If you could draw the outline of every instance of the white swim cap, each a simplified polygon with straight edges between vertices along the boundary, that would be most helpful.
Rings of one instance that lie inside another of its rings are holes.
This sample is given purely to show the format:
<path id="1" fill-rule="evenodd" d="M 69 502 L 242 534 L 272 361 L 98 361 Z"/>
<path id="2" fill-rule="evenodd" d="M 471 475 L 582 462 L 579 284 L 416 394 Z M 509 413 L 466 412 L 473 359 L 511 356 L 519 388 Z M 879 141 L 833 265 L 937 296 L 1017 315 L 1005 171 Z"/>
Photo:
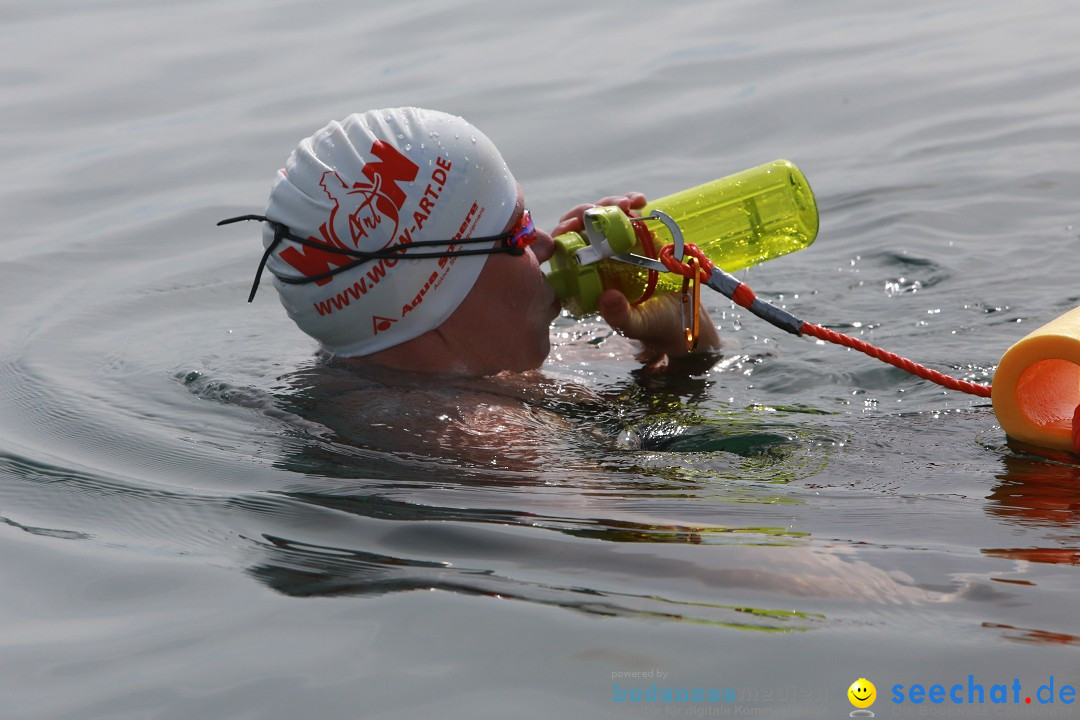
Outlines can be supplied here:
<path id="1" fill-rule="evenodd" d="M 352 114 L 342 122 L 333 122 L 299 144 L 275 179 L 266 213 L 267 218 L 288 227 L 292 234 L 342 249 L 373 252 L 423 240 L 447 240 L 484 237 L 501 234 L 514 214 L 518 186 L 494 144 L 463 118 L 411 107 Z M 356 259 L 285 239 L 267 261 L 283 306 L 297 325 L 332 355 L 363 356 L 405 342 L 439 326 L 462 303 L 485 265 L 486 255 L 429 259 L 381 258 L 314 282 L 291 285 L 278 277 L 316 277 Z M 263 229 L 264 250 L 275 240 L 274 228 L 268 224 Z"/>

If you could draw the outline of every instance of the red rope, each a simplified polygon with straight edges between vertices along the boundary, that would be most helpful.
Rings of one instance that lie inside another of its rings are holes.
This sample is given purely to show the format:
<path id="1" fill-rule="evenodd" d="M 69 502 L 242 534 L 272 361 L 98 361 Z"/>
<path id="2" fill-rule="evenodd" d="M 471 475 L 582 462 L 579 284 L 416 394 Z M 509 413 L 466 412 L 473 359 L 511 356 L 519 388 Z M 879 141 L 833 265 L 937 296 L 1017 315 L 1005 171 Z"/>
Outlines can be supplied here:
<path id="1" fill-rule="evenodd" d="M 957 379 L 875 346 L 870 343 L 804 321 L 799 328 L 800 333 L 853 349 L 946 388 L 986 398 L 991 397 L 991 386 Z M 674 245 L 667 245 L 660 250 L 659 258 L 670 272 L 689 278 L 693 271 L 687 263 L 675 260 L 673 256 Z M 685 254 L 697 258 L 701 264 L 700 282 L 706 282 L 714 265 L 695 244 L 686 243 Z M 741 282 L 730 296 L 732 300 L 742 307 L 750 308 L 756 299 L 754 291 Z M 1073 414 L 1071 437 L 1075 453 L 1080 454 L 1080 404 Z"/>
<path id="2" fill-rule="evenodd" d="M 804 323 L 799 330 L 804 334 L 857 350 L 912 374 L 947 388 L 983 397 L 991 397 L 991 386 L 956 379 L 890 352 L 885 351 L 867 342 L 809 323 Z M 1071 436 L 1074 452 L 1080 455 L 1080 404 L 1073 413 Z"/>
<path id="3" fill-rule="evenodd" d="M 635 234 L 642 247 L 645 257 L 653 259 L 658 257 L 654 235 L 643 223 L 632 223 Z M 631 304 L 636 306 L 643 303 L 653 295 L 659 278 L 659 272 L 655 270 L 648 270 L 646 286 L 640 297 Z M 629 214 L 632 219 L 638 217 L 637 213 Z"/>
<path id="4" fill-rule="evenodd" d="M 991 386 L 956 379 L 890 352 L 881 349 L 867 342 L 809 323 L 804 323 L 800 330 L 804 334 L 857 350 L 922 378 L 947 388 L 983 397 L 991 397 Z M 1074 417 L 1074 428 L 1077 421 Z"/>
<path id="5" fill-rule="evenodd" d="M 670 244 L 660 249 L 659 259 L 669 271 L 688 279 L 693 271 L 685 260 L 681 261 L 674 259 L 674 245 Z M 700 267 L 699 282 L 704 283 L 708 281 L 710 273 L 715 265 L 700 249 L 695 243 L 684 243 L 684 254 L 695 258 L 699 261 Z"/>
<path id="6" fill-rule="evenodd" d="M 920 377 L 947 388 L 983 397 L 990 397 L 991 390 L 990 386 L 959 380 L 877 347 L 866 342 L 804 321 L 798 332 L 854 349 Z M 688 278 L 693 271 L 687 263 L 675 260 L 673 256 L 674 245 L 669 245 L 662 248 L 659 254 L 660 261 L 672 272 Z M 684 249 L 685 254 L 699 259 L 702 266 L 700 281 L 705 282 L 714 265 L 695 244 L 686 243 Z M 740 306 L 749 308 L 756 298 L 752 288 L 741 282 L 730 298 Z M 1075 434 L 1080 439 L 1080 407 L 1074 420 Z"/>

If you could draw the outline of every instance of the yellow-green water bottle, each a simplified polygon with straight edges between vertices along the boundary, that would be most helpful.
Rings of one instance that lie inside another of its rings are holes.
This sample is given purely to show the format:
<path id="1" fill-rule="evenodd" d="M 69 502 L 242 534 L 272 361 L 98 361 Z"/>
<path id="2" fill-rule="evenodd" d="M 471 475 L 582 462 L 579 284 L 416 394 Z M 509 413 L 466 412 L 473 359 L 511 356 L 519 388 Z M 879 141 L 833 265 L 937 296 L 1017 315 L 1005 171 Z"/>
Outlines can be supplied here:
<path id="1" fill-rule="evenodd" d="M 802 172 L 789 161 L 779 160 L 649 202 L 639 213 L 645 220 L 632 221 L 616 208 L 596 208 L 586 212 L 584 233 L 566 233 L 555 238 L 555 248 L 547 278 L 565 308 L 577 318 L 596 312 L 599 295 L 606 289 L 619 289 L 632 303 L 642 297 L 649 285 L 649 270 L 632 263 L 634 257 L 654 257 L 662 247 L 680 240 L 694 244 L 719 267 L 731 272 L 810 246 L 818 233 L 818 216 L 814 196 Z M 661 271 L 656 278 L 654 293 L 680 291 L 683 277 Z M 647 242 L 651 233 L 653 249 L 643 247 L 642 234 Z M 635 224 L 647 227 L 647 234 L 634 229 Z"/>

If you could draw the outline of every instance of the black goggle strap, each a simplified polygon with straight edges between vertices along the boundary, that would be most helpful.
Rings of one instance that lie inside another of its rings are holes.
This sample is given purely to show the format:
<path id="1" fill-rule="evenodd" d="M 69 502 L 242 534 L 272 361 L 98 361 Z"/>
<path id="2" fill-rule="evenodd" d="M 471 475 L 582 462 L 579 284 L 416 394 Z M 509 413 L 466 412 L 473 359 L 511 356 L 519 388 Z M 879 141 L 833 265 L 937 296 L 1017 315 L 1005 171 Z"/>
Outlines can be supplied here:
<path id="1" fill-rule="evenodd" d="M 329 278 L 368 262 L 379 259 L 425 259 L 505 253 L 516 255 L 524 254 L 524 248 L 513 247 L 505 242 L 514 236 L 513 231 L 485 237 L 450 240 L 435 240 L 415 241 L 406 245 L 397 245 L 393 249 L 368 252 L 345 249 L 293 234 L 287 226 L 260 215 L 249 214 L 225 219 L 216 224 L 220 226 L 237 222 L 253 220 L 268 223 L 274 230 L 274 239 L 264 251 L 247 302 L 252 302 L 260 283 L 261 276 L 270 257 L 282 240 L 287 239 L 302 245 L 323 251 L 355 258 L 350 262 L 323 273 L 311 276 L 287 276 L 272 272 L 280 281 L 289 284 L 305 284 Z M 493 248 L 411 252 L 412 248 L 487 243 L 502 240 L 502 245 Z"/>

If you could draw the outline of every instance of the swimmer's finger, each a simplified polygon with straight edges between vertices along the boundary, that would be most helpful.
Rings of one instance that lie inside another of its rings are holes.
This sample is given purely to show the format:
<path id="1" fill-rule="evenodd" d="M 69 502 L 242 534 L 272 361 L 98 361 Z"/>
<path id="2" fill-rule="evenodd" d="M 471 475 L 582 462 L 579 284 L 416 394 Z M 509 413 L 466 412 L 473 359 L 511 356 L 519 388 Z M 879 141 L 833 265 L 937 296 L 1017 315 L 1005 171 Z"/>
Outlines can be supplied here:
<path id="1" fill-rule="evenodd" d="M 686 353 L 679 301 L 674 295 L 658 296 L 643 304 L 632 307 L 624 295 L 616 290 L 606 290 L 599 299 L 598 308 L 602 318 L 613 328 L 629 338 L 640 341 L 645 348 L 657 353 L 680 355 Z"/>
<path id="2" fill-rule="evenodd" d="M 648 318 L 643 316 L 639 309 L 631 307 L 625 296 L 615 290 L 608 290 L 601 295 L 598 305 L 601 316 L 611 327 L 627 337 L 640 341 L 642 345 L 641 351 L 635 354 L 635 359 L 644 364 L 644 372 L 659 372 L 668 365 L 668 355 L 665 348 L 655 344 L 654 332 L 648 327 L 650 323 Z"/>
<path id="3" fill-rule="evenodd" d="M 599 311 L 604 320 L 615 329 L 630 338 L 640 341 L 646 350 L 657 354 L 664 353 L 672 357 L 680 357 L 689 353 L 686 343 L 680 298 L 675 293 L 656 296 L 637 306 L 631 306 L 625 297 L 616 290 L 607 290 L 599 298 Z M 701 306 L 699 310 L 699 334 L 697 351 L 712 351 L 720 348 L 719 336 L 705 308 Z"/>
<path id="4" fill-rule="evenodd" d="M 636 192 L 632 192 L 614 199 L 615 201 L 607 204 L 616 205 L 629 215 L 631 210 L 636 210 L 642 207 L 646 204 L 646 199 L 644 194 Z"/>
<path id="5" fill-rule="evenodd" d="M 570 219 L 561 221 L 552 229 L 550 233 L 552 237 L 557 237 L 560 235 L 570 232 L 581 232 L 584 226 L 582 218 L 572 218 Z"/>
<path id="6" fill-rule="evenodd" d="M 588 209 L 596 205 L 589 203 L 587 204 L 581 204 L 564 213 L 556 227 L 550 232 L 554 237 L 568 232 L 580 232 L 584 227 L 582 214 Z"/>
<path id="7" fill-rule="evenodd" d="M 596 203 L 580 204 L 565 213 L 551 233 L 554 237 L 569 232 L 581 232 L 584 228 L 583 215 L 586 210 L 598 206 L 617 206 L 627 214 L 644 206 L 647 201 L 646 196 L 639 192 L 632 192 L 617 196 L 610 196 L 603 198 Z"/>
<path id="8" fill-rule="evenodd" d="M 561 216 L 560 223 L 576 219 L 580 221 L 584 212 L 590 208 L 595 207 L 596 203 L 584 203 L 576 206 L 569 210 Z"/>
<path id="9" fill-rule="evenodd" d="M 615 330 L 629 337 L 635 337 L 634 332 L 637 328 L 632 321 L 632 311 L 628 301 L 624 295 L 616 290 L 606 290 L 598 300 L 598 307 L 601 317 Z"/>
<path id="10" fill-rule="evenodd" d="M 595 204 L 602 206 L 617 206 L 625 212 L 629 214 L 630 210 L 640 208 L 646 204 L 646 199 L 643 193 L 636 192 L 632 192 L 617 196 L 610 196 L 603 198 Z"/>

